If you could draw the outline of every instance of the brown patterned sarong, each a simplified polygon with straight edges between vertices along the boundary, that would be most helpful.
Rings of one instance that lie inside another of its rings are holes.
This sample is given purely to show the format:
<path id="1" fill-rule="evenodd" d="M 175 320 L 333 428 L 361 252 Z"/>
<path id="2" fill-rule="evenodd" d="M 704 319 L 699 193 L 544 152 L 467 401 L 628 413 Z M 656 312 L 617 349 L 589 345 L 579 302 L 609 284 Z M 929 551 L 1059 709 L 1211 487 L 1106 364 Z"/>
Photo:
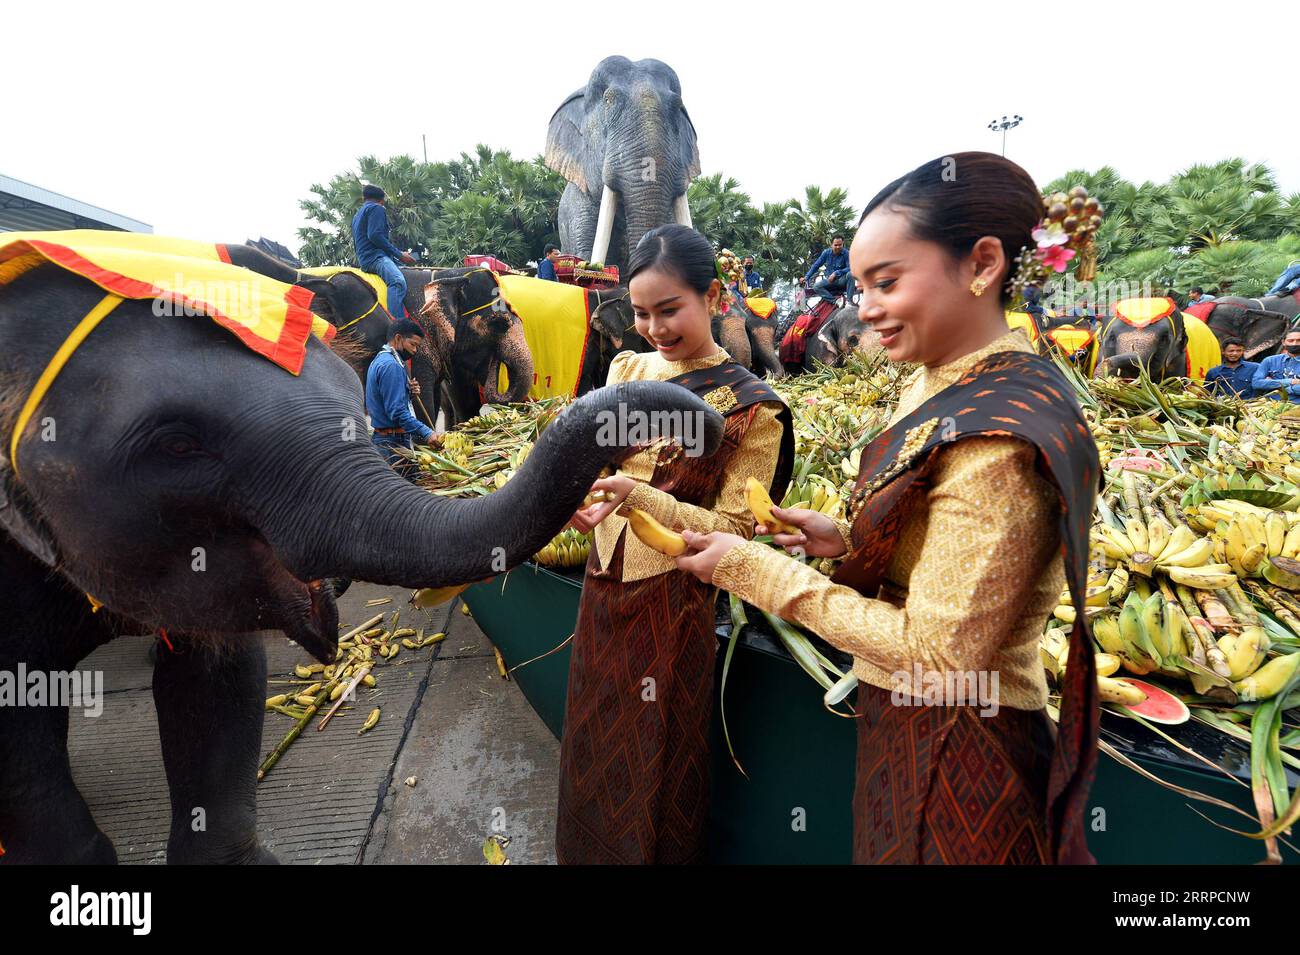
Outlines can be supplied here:
<path id="1" fill-rule="evenodd" d="M 859 864 L 1048 864 L 1054 862 L 1046 812 L 1049 772 L 1055 740 L 1055 730 L 1045 712 L 1000 708 L 995 715 L 981 717 L 975 706 L 894 705 L 888 690 L 864 685 L 858 691 L 859 728 L 854 802 L 853 862 Z"/>
<path id="2" fill-rule="evenodd" d="M 708 807 L 708 735 L 712 709 L 715 662 L 714 608 L 716 589 L 691 576 L 675 572 L 628 583 L 620 582 L 624 541 L 620 538 L 607 573 L 601 575 L 593 547 L 582 596 L 570 670 L 562 748 L 556 856 L 561 864 L 675 864 L 700 862 Z"/>

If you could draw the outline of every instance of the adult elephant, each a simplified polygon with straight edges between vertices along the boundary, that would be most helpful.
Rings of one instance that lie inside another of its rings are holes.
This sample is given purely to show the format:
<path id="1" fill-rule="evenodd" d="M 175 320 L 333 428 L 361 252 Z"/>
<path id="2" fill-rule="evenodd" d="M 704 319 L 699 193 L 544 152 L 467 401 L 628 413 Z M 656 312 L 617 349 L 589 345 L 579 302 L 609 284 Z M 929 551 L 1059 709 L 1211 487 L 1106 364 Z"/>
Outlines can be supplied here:
<path id="1" fill-rule="evenodd" d="M 734 359 L 750 368 L 756 376 L 784 377 L 786 371 L 779 359 L 776 348 L 776 330 L 777 318 L 775 310 L 764 316 L 757 314 L 746 299 L 735 295 L 718 332 L 724 337 L 719 341 Z M 739 321 L 728 321 L 734 312 Z M 733 345 L 740 353 L 733 351 Z"/>
<path id="2" fill-rule="evenodd" d="M 1300 315 L 1300 295 L 1291 294 L 1251 299 L 1233 296 L 1224 296 L 1203 304 L 1191 306 L 1187 311 L 1203 319 L 1221 342 L 1230 337 L 1242 342 L 1246 359 L 1253 360 L 1274 353 L 1284 338 L 1287 330 L 1294 326 Z"/>
<path id="3" fill-rule="evenodd" d="M 571 94 L 556 111 L 549 122 L 544 162 L 568 180 L 557 211 L 562 248 L 592 261 L 625 266 L 630 252 L 648 230 L 670 221 L 691 225 L 686 189 L 701 169 L 696 134 L 682 101 L 680 83 L 674 70 L 659 60 L 645 59 L 634 62 L 622 56 L 609 56 L 596 65 L 585 87 Z"/>
<path id="4" fill-rule="evenodd" d="M 1172 377 L 1185 377 L 1203 381 L 1208 370 L 1221 361 L 1217 339 L 1205 324 L 1194 316 L 1183 314 L 1171 298 L 1157 297 L 1120 300 L 1114 307 L 1114 314 L 1103 327 L 1099 337 L 1098 361 L 1094 373 L 1096 377 L 1115 375 L 1134 378 L 1144 367 L 1152 379 L 1158 381 Z"/>
<path id="5" fill-rule="evenodd" d="M 55 674 L 72 671 L 83 657 L 116 636 L 165 630 L 175 651 L 161 654 L 152 681 L 172 809 L 169 862 L 274 862 L 257 839 L 255 792 L 267 673 L 261 629 L 279 629 L 323 662 L 336 654 L 338 614 L 327 578 L 346 577 L 405 587 L 445 586 L 486 578 L 529 557 L 566 523 L 603 467 L 627 454 L 603 435 L 607 414 L 647 414 L 652 422 L 690 418 L 704 424 L 704 451 L 711 453 L 721 440 L 721 418 L 699 398 L 669 383 L 633 382 L 598 391 L 579 400 L 545 430 L 520 473 L 504 489 L 484 498 L 455 502 L 423 492 L 394 474 L 358 427 L 339 429 L 364 417 L 358 378 L 325 344 L 309 337 L 297 376 L 244 347 L 215 322 L 155 315 L 152 300 L 126 300 L 75 349 L 25 427 L 18 430 L 18 415 L 52 357 L 104 299 L 104 289 L 54 265 L 37 265 L 0 288 L 0 349 L 7 371 L 0 383 L 0 431 L 5 437 L 0 477 L 0 671 Z M 67 756 L 67 705 L 0 706 L 0 834 L 7 862 L 112 863 L 117 855 L 75 785 Z M 192 829 L 194 807 L 204 807 L 205 831 Z"/>
<path id="6" fill-rule="evenodd" d="M 841 367 L 850 353 L 857 351 L 868 353 L 879 348 L 879 336 L 860 320 L 858 305 L 841 306 L 825 321 L 817 332 L 807 343 L 802 367 L 795 371 L 812 371 L 819 362 L 830 367 Z"/>

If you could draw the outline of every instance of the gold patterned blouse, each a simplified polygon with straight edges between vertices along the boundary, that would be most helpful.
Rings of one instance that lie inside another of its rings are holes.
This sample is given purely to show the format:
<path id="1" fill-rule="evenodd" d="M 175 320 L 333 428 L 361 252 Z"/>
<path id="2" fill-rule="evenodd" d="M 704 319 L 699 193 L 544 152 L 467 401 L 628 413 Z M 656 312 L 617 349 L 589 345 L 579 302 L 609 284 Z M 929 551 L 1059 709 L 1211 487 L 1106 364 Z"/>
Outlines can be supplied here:
<path id="1" fill-rule="evenodd" d="M 1043 624 L 1056 604 L 1065 582 L 1058 523 L 1059 497 L 1054 487 L 1036 469 L 1037 450 L 1018 437 L 968 437 L 931 453 L 927 495 L 906 521 L 886 568 L 880 594 L 873 600 L 766 545 L 748 541 L 728 552 L 716 567 L 712 582 L 759 607 L 802 625 L 855 657 L 853 671 L 865 683 L 888 690 L 905 688 L 917 663 L 925 673 L 997 671 L 999 704 L 1022 710 L 1039 710 L 1047 701 L 1047 686 L 1037 650 Z M 1021 332 L 1012 331 L 983 348 L 947 365 L 920 369 L 906 382 L 891 425 L 955 382 L 980 360 L 996 352 L 1033 350 Z"/>
<path id="2" fill-rule="evenodd" d="M 653 447 L 630 456 L 617 472 L 639 481 L 625 500 L 623 508 L 641 508 L 665 526 L 675 530 L 687 528 L 700 533 L 724 531 L 751 538 L 754 524 L 743 495 L 745 478 L 752 475 L 767 486 L 775 475 L 783 427 L 777 416 L 781 409 L 777 403 L 761 403 L 741 442 L 728 461 L 717 497 L 705 508 L 679 502 L 672 495 L 648 485 L 656 467 L 657 449 Z M 625 537 L 621 580 L 637 581 L 677 569 L 674 560 L 651 549 L 632 533 L 623 534 L 627 522 L 620 509 L 608 515 L 594 530 L 594 544 L 601 569 L 607 570 L 620 536 Z M 636 380 L 666 380 L 689 372 L 719 365 L 731 358 L 725 350 L 720 349 L 709 357 L 682 361 L 667 361 L 657 353 L 620 352 L 612 361 L 607 384 Z"/>

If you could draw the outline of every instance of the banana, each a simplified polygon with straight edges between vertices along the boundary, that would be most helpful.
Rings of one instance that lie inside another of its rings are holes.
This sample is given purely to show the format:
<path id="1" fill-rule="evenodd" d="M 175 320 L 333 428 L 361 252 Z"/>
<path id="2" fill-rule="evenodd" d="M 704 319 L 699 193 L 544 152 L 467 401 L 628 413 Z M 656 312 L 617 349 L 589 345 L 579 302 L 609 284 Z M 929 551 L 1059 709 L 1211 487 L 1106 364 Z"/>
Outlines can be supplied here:
<path id="1" fill-rule="evenodd" d="M 1254 576 L 1268 556 L 1268 545 L 1266 541 L 1260 540 L 1249 546 L 1239 559 L 1240 565 L 1246 576 Z"/>
<path id="2" fill-rule="evenodd" d="M 1228 564 L 1207 564 L 1202 566 L 1187 568 L 1177 566 L 1168 568 L 1168 575 L 1174 582 L 1198 589 L 1213 590 L 1227 587 L 1238 579 Z"/>
<path id="3" fill-rule="evenodd" d="M 415 591 L 411 598 L 411 603 L 420 608 L 427 609 L 440 605 L 453 598 L 467 588 L 468 584 L 438 588 L 427 588 Z"/>
<path id="4" fill-rule="evenodd" d="M 1091 625 L 1092 634 L 1098 644 L 1107 655 L 1121 656 L 1124 644 L 1120 632 L 1117 617 L 1108 614 L 1100 615 L 1092 620 Z"/>
<path id="5" fill-rule="evenodd" d="M 1270 643 L 1266 633 L 1261 627 L 1247 627 L 1238 635 L 1227 634 L 1219 639 L 1218 644 L 1226 659 L 1230 670 L 1229 677 L 1233 682 L 1241 681 L 1260 667 L 1264 660 Z"/>
<path id="6" fill-rule="evenodd" d="M 1124 668 L 1138 675 L 1145 675 L 1158 667 L 1145 648 L 1149 642 L 1143 629 L 1142 612 L 1143 603 L 1136 594 L 1131 592 L 1118 618 L 1119 631 L 1123 647 L 1120 653 Z"/>
<path id="7" fill-rule="evenodd" d="M 1167 521 L 1162 518 L 1155 518 L 1146 525 L 1147 539 L 1146 551 L 1151 554 L 1154 559 L 1158 559 L 1159 555 L 1163 552 L 1172 535 L 1172 531 Z"/>
<path id="8" fill-rule="evenodd" d="M 1274 511 L 1270 513 L 1264 524 L 1267 536 L 1268 556 L 1275 557 L 1282 554 L 1288 529 L 1286 519 L 1278 512 Z"/>
<path id="9" fill-rule="evenodd" d="M 1147 636 L 1150 647 L 1154 652 L 1152 657 L 1158 664 L 1171 654 L 1172 648 L 1168 639 L 1164 621 L 1164 597 L 1158 593 L 1153 593 L 1144 603 L 1141 616 L 1143 629 Z"/>
<path id="10" fill-rule="evenodd" d="M 1129 706 L 1136 705 L 1146 700 L 1146 694 L 1132 684 L 1106 676 L 1098 676 L 1099 695 L 1102 702 L 1112 703 Z"/>
<path id="11" fill-rule="evenodd" d="M 1077 616 L 1076 610 L 1071 606 L 1062 604 L 1056 607 L 1053 614 L 1056 618 L 1067 624 L 1073 624 Z"/>
<path id="12" fill-rule="evenodd" d="M 632 508 L 628 518 L 628 523 L 633 532 L 643 543 L 662 554 L 675 557 L 680 555 L 687 550 L 686 542 L 681 535 L 666 528 L 644 510 Z"/>
<path id="13" fill-rule="evenodd" d="M 1189 526 L 1180 524 L 1169 536 L 1165 544 L 1158 553 L 1153 553 L 1158 565 L 1165 563 L 1167 559 L 1190 547 L 1197 542 L 1198 538 Z"/>
<path id="14" fill-rule="evenodd" d="M 798 534 L 799 530 L 775 518 L 772 513 L 773 503 L 765 487 L 753 477 L 748 477 L 745 483 L 745 495 L 747 503 L 756 521 L 766 526 L 770 533 Z"/>
<path id="15" fill-rule="evenodd" d="M 1198 538 L 1194 542 L 1184 549 L 1171 553 L 1157 562 L 1157 566 L 1162 568 L 1175 567 L 1198 567 L 1209 563 L 1213 555 L 1213 546 L 1208 538 Z"/>
<path id="16" fill-rule="evenodd" d="M 1300 521 L 1296 521 L 1288 530 L 1280 556 L 1290 559 L 1295 559 L 1300 556 Z"/>
<path id="17" fill-rule="evenodd" d="M 1127 591 L 1129 583 L 1129 572 L 1121 565 L 1114 568 L 1107 581 L 1107 586 L 1110 592 L 1111 601 L 1118 603 L 1122 601 Z"/>
<path id="18" fill-rule="evenodd" d="M 1100 524 L 1097 528 L 1103 537 L 1110 541 L 1112 545 L 1121 551 L 1123 557 L 1130 557 L 1138 550 L 1125 533 L 1106 524 Z"/>
<path id="19" fill-rule="evenodd" d="M 1277 695 L 1292 678 L 1300 665 L 1300 651 L 1275 658 L 1262 666 L 1244 680 L 1234 683 L 1234 688 L 1241 699 L 1246 701 L 1265 700 Z"/>
<path id="20" fill-rule="evenodd" d="M 1148 534 L 1146 526 L 1143 522 L 1135 518 L 1125 518 L 1124 522 L 1126 535 L 1133 545 L 1136 552 L 1144 552 L 1149 553 L 1148 546 Z"/>
<path id="21" fill-rule="evenodd" d="M 358 735 L 363 734 L 373 728 L 379 721 L 381 713 L 381 709 L 377 707 L 373 709 L 358 731 Z"/>
<path id="22" fill-rule="evenodd" d="M 1118 670 L 1121 662 L 1119 656 L 1109 653 L 1099 653 L 1095 655 L 1097 677 L 1108 677 Z"/>
<path id="23" fill-rule="evenodd" d="M 1300 561 L 1281 556 L 1268 558 L 1261 567 L 1263 577 L 1274 585 L 1283 589 L 1293 591 L 1300 590 Z"/>
<path id="24" fill-rule="evenodd" d="M 1245 536 L 1248 547 L 1262 542 L 1267 550 L 1268 542 L 1268 534 L 1263 520 L 1260 514 L 1254 513 L 1246 513 L 1241 516 L 1240 520 L 1244 525 Z"/>

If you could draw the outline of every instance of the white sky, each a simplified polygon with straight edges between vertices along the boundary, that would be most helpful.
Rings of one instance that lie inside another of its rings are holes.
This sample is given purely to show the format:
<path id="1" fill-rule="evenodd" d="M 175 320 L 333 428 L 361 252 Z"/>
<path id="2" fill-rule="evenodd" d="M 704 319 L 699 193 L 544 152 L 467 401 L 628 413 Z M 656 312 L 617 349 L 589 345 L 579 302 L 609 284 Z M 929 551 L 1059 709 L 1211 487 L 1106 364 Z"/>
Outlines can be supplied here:
<path id="1" fill-rule="evenodd" d="M 1126 178 L 1161 180 L 1188 164 L 1236 155 L 1270 164 L 1284 192 L 1300 191 L 1300 144 L 1285 74 L 1284 24 L 1295 25 L 1295 7 L 1280 3 L 1014 2 L 953 5 L 912 0 L 864 9 L 857 1 L 726 4 L 656 0 L 626 4 L 500 0 L 490 2 L 350 4 L 337 2 L 61 3 L 48 1 L 7 5 L 3 20 L 6 91 L 0 134 L 0 172 L 146 222 L 161 234 L 230 242 L 264 235 L 298 248 L 299 199 L 364 154 L 420 156 L 423 132 L 430 160 L 449 159 L 481 142 L 528 159 L 542 151 L 549 115 L 606 54 L 660 58 L 676 69 L 699 140 L 704 171 L 731 174 L 757 203 L 801 195 L 805 184 L 844 185 L 859 208 L 886 182 L 929 158 L 967 149 L 1000 149 L 1000 137 L 985 127 L 1004 113 L 1021 113 L 1026 121 L 1009 135 L 1008 153 L 1042 184 L 1071 167 L 1115 166 Z"/>

